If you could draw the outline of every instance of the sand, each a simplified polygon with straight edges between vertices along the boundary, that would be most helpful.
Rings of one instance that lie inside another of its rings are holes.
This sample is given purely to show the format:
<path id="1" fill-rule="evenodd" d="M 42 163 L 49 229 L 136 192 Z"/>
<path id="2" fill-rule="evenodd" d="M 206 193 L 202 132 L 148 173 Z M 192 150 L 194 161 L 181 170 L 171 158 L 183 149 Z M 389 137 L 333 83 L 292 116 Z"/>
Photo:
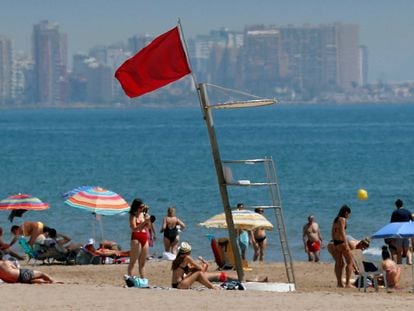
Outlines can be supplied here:
<path id="1" fill-rule="evenodd" d="M 169 261 L 149 260 L 146 269 L 150 285 L 159 287 L 149 289 L 125 288 L 123 278 L 127 268 L 126 264 L 87 265 L 82 266 L 48 265 L 28 266 L 45 272 L 64 284 L 37 285 L 15 284 L 0 284 L 1 299 L 1 310 L 138 310 L 144 308 L 148 310 L 253 310 L 259 308 L 263 310 L 373 310 L 377 309 L 382 310 L 398 308 L 398 310 L 411 310 L 414 304 L 414 295 L 410 291 L 412 287 L 411 266 L 402 265 L 402 289 L 387 293 L 382 287 L 377 293 L 372 287 L 365 293 L 355 288 L 351 289 L 337 288 L 332 263 L 319 263 L 295 262 L 294 266 L 297 288 L 294 292 L 283 293 L 247 290 L 246 291 L 214 290 L 203 289 L 196 285 L 196 289 L 188 290 L 179 290 L 169 289 L 171 276 Z M 252 270 L 245 276 L 267 275 L 271 282 L 287 282 L 283 263 L 250 263 Z M 210 270 L 214 270 L 214 264 L 210 263 Z"/>

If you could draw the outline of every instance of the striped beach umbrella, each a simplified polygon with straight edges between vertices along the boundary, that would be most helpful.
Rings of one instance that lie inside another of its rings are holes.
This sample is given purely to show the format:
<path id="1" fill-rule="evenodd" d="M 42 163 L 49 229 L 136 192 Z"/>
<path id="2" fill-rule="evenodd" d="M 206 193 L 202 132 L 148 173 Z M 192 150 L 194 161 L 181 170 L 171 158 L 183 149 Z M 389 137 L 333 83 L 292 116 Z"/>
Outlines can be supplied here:
<path id="1" fill-rule="evenodd" d="M 257 228 L 263 228 L 267 230 L 272 230 L 273 226 L 264 216 L 260 214 L 250 210 L 233 210 L 232 213 L 235 228 L 238 229 L 253 230 Z M 227 224 L 226 220 L 225 213 L 221 213 L 212 217 L 204 222 L 198 224 L 207 228 L 227 228 Z"/>
<path id="2" fill-rule="evenodd" d="M 66 200 L 70 197 L 81 191 L 87 190 L 91 188 L 94 188 L 95 186 L 84 185 L 75 188 L 67 192 L 62 194 L 63 199 Z"/>
<path id="3" fill-rule="evenodd" d="M 115 215 L 124 212 L 129 211 L 130 208 L 127 202 L 118 194 L 112 191 L 99 187 L 91 187 L 84 190 L 79 191 L 65 200 L 64 203 L 70 206 L 74 207 L 90 212 L 100 215 Z"/>
<path id="4" fill-rule="evenodd" d="M 31 210 L 44 210 L 49 208 L 48 203 L 42 202 L 40 199 L 29 194 L 22 194 L 20 193 L 15 195 L 10 196 L 0 201 L 0 210 L 10 210 L 11 212 L 8 218 L 12 223 L 14 217 L 21 217 L 26 211 Z"/>

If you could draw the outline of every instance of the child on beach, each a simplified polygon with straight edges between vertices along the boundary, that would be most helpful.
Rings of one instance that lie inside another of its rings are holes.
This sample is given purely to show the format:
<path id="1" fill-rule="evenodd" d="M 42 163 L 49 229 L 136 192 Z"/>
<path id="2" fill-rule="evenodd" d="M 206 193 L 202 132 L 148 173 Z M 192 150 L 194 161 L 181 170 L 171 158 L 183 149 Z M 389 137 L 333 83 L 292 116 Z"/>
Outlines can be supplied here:
<path id="1" fill-rule="evenodd" d="M 382 268 L 385 272 L 385 275 L 388 287 L 393 288 L 398 288 L 400 280 L 401 272 L 401 268 L 391 259 L 391 255 L 389 251 L 387 246 L 386 245 L 382 247 Z"/>

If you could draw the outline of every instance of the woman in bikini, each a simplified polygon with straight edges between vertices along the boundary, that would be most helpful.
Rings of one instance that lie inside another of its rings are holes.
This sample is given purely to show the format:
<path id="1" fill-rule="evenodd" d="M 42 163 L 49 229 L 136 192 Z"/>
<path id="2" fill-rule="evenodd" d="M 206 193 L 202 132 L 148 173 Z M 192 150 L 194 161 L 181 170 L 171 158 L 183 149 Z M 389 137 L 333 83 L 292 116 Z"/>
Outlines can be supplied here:
<path id="1" fill-rule="evenodd" d="M 176 212 L 174 207 L 169 207 L 167 211 L 167 217 L 164 218 L 162 227 L 160 232 L 164 234 L 164 242 L 165 252 L 170 252 L 176 255 L 177 251 L 177 247 L 179 240 L 179 231 L 177 226 L 180 226 L 181 230 L 185 228 L 185 224 L 178 218 L 176 216 Z"/>
<path id="2" fill-rule="evenodd" d="M 253 261 L 256 261 L 258 258 L 260 262 L 263 262 L 266 248 L 267 244 L 266 236 L 266 232 L 265 229 L 261 228 L 256 228 L 258 229 L 255 229 L 252 235 L 252 241 L 254 249 Z M 262 208 L 257 208 L 256 207 L 255 212 L 260 214 L 264 214 L 264 209 Z"/>
<path id="3" fill-rule="evenodd" d="M 213 284 L 209 281 L 206 272 L 208 268 L 208 264 L 204 262 L 200 265 L 194 261 L 194 260 L 191 256 L 191 246 L 186 242 L 182 242 L 178 250 L 178 253 L 175 260 L 172 263 L 172 287 L 179 289 L 189 289 L 194 282 L 198 282 L 210 289 L 214 288 Z"/>
<path id="4" fill-rule="evenodd" d="M 342 280 L 342 276 L 344 264 L 344 258 L 346 265 L 345 269 L 346 273 L 346 282 L 345 287 L 353 287 L 350 282 L 351 275 L 353 270 L 353 259 L 350 247 L 346 237 L 346 221 L 349 217 L 351 213 L 351 209 L 347 205 L 343 205 L 339 211 L 338 216 L 334 220 L 331 233 L 335 251 L 331 253 L 334 258 L 335 262 L 335 273 L 337 280 L 337 287 L 344 287 Z"/>
<path id="5" fill-rule="evenodd" d="M 129 213 L 129 223 L 131 231 L 130 261 L 128 267 L 128 275 L 131 276 L 133 275 L 133 271 L 136 263 L 138 261 L 139 278 L 144 278 L 144 268 L 146 260 L 148 253 L 148 228 L 151 224 L 150 216 L 146 213 L 145 205 L 141 199 L 134 199 L 131 205 Z"/>

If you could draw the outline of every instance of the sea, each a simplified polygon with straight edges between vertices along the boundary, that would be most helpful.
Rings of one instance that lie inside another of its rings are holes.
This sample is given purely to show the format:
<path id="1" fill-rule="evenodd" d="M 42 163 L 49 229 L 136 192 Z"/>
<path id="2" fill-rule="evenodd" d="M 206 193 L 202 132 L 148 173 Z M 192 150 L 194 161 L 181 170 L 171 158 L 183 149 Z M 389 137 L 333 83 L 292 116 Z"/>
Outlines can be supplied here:
<path id="1" fill-rule="evenodd" d="M 180 235 L 181 241 L 188 241 L 193 247 L 193 254 L 214 259 L 207 235 L 211 234 L 218 238 L 227 236 L 227 229 L 206 229 L 198 224 L 223 211 L 207 128 L 199 106 L 183 108 L 70 109 L 1 110 L 0 115 L 0 198 L 19 193 L 28 193 L 48 203 L 51 207 L 44 211 L 30 211 L 9 223 L 7 211 L 0 211 L 0 225 L 5 231 L 4 240 L 11 239 L 10 226 L 27 221 L 40 221 L 70 236 L 74 242 L 85 243 L 89 238 L 114 240 L 124 249 L 128 249 L 130 233 L 127 214 L 97 218 L 91 213 L 66 205 L 61 194 L 83 185 L 99 186 L 120 194 L 127 202 L 140 197 L 150 206 L 150 213 L 156 217 L 155 225 L 158 232 L 169 206 L 176 206 L 177 216 L 187 225 Z M 395 200 L 401 197 L 406 208 L 414 210 L 414 104 L 282 104 L 271 106 L 231 110 L 213 111 L 214 127 L 222 159 L 235 160 L 271 157 L 275 164 L 289 246 L 294 261 L 306 261 L 307 257 L 303 247 L 302 231 L 310 213 L 315 216 L 325 242 L 329 241 L 332 222 L 343 204 L 350 205 L 352 212 L 347 224 L 347 233 L 357 239 L 368 237 L 389 222 Z M 264 260 L 283 261 L 275 217 L 268 209 L 264 215 L 275 225 L 275 229 L 267 232 L 268 246 Z M 258 201 L 268 204 L 251 186 L 230 194 L 230 202 L 233 207 L 239 202 L 254 206 Z M 383 240 L 373 240 L 366 255 L 378 260 Z M 158 238 L 149 252 L 157 257 L 163 254 L 162 234 L 158 233 Z M 357 198 L 357 191 L 362 188 L 368 192 L 369 199 L 362 201 Z M 321 250 L 321 261 L 333 261 L 325 248 Z M 247 253 L 248 259 L 253 256 L 251 247 Z"/>

